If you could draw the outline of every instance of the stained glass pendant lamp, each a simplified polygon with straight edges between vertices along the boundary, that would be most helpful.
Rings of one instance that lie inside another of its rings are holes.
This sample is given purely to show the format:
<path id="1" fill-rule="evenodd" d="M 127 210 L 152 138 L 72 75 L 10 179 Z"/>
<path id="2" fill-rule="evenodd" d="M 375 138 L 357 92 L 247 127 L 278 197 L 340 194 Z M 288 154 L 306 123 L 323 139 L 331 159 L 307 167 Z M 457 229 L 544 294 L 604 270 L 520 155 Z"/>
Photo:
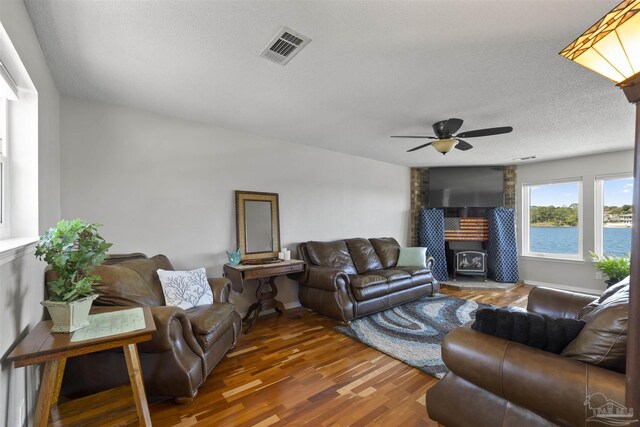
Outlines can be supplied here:
<path id="1" fill-rule="evenodd" d="M 640 413 L 640 291 L 639 287 L 640 263 L 640 235 L 638 218 L 640 214 L 640 103 L 640 30 L 640 0 L 625 0 L 617 6 L 560 52 L 561 55 L 598 73 L 614 81 L 624 92 L 629 102 L 636 104 L 636 130 L 634 160 L 634 186 L 633 203 L 634 211 L 632 228 L 631 276 L 629 304 L 628 337 L 626 375 L 626 407 L 634 410 L 636 414 Z"/>

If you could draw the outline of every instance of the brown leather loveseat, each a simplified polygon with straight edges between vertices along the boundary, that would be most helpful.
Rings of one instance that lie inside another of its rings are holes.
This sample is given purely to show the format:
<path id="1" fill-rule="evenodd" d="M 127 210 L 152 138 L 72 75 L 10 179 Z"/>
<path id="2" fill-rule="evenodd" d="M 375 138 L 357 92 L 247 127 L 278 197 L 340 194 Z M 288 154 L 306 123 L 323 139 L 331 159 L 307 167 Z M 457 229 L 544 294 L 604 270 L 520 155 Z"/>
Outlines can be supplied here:
<path id="1" fill-rule="evenodd" d="M 561 354 L 550 353 L 464 327 L 456 329 L 448 334 L 443 343 L 442 356 L 449 371 L 440 382 L 427 391 L 426 402 L 429 417 L 448 427 L 466 426 L 481 427 L 514 426 L 588 426 L 621 425 L 625 399 L 625 371 L 628 313 L 628 284 L 622 283 L 608 290 L 600 297 L 535 287 L 529 295 L 527 310 L 556 317 L 581 319 L 587 322 L 576 338 L 565 347 Z"/>
<path id="2" fill-rule="evenodd" d="M 432 295 L 439 291 L 439 284 L 431 273 L 434 258 L 428 257 L 425 266 L 396 267 L 401 247 L 394 238 L 355 238 L 328 242 L 309 241 L 298 245 L 298 256 L 307 263 L 307 269 L 304 275 L 293 277 L 299 281 L 299 300 L 301 305 L 326 316 L 345 322 L 408 302 L 426 295 Z"/>
<path id="3" fill-rule="evenodd" d="M 229 302 L 230 282 L 223 278 L 208 279 L 214 296 L 214 304 L 184 310 L 178 307 L 166 306 L 157 270 L 175 270 L 165 255 L 157 255 L 151 258 L 139 253 L 122 255 L 111 255 L 104 265 L 97 267 L 95 273 L 102 279 L 95 289 L 99 295 L 93 305 L 114 306 L 150 306 L 156 328 L 152 340 L 138 344 L 138 348 L 147 396 L 172 397 L 179 403 L 190 402 L 196 395 L 199 387 L 223 356 L 234 346 L 241 329 L 241 319 Z M 75 357 L 68 359 L 61 393 L 72 396 L 90 394 L 129 383 L 123 352 L 113 350 Z M 52 280 L 50 271 L 46 281 Z"/>

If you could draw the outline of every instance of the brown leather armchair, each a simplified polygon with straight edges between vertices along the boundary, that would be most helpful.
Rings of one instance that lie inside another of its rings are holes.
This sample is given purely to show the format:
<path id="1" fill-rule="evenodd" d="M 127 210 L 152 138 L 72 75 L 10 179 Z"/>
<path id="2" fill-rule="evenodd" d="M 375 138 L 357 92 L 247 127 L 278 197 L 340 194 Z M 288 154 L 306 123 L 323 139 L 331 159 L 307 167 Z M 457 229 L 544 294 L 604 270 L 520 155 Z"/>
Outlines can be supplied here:
<path id="1" fill-rule="evenodd" d="M 443 342 L 442 357 L 449 371 L 440 382 L 427 391 L 426 402 L 429 417 L 448 427 L 465 426 L 547 426 L 554 425 L 585 426 L 590 415 L 587 404 L 588 396 L 600 393 L 614 402 L 625 403 L 625 378 L 624 374 L 588 363 L 567 356 L 550 353 L 489 335 L 464 327 L 450 332 Z M 601 302 L 594 296 L 534 287 L 529 296 L 527 310 L 556 317 L 573 318 L 583 317 Z M 590 346 L 597 346 L 598 342 L 591 342 Z"/>
<path id="2" fill-rule="evenodd" d="M 216 365 L 234 345 L 241 330 L 241 319 L 229 302 L 230 282 L 223 278 L 208 279 L 216 302 L 211 305 L 195 307 L 187 310 L 165 305 L 162 289 L 157 273 L 158 269 L 173 270 L 171 263 L 163 254 L 150 258 L 140 253 L 134 254 L 111 255 L 104 265 L 97 267 L 95 273 L 102 278 L 95 288 L 99 296 L 93 304 L 107 306 L 150 306 L 156 327 L 152 340 L 138 344 L 138 348 L 147 395 L 174 398 L 178 404 L 190 402 L 197 394 L 198 388 Z M 68 359 L 62 386 L 62 393 L 71 396 L 90 394 L 129 383 L 123 352 L 114 350 L 75 357 Z M 52 280 L 51 272 L 47 272 L 46 282 Z"/>

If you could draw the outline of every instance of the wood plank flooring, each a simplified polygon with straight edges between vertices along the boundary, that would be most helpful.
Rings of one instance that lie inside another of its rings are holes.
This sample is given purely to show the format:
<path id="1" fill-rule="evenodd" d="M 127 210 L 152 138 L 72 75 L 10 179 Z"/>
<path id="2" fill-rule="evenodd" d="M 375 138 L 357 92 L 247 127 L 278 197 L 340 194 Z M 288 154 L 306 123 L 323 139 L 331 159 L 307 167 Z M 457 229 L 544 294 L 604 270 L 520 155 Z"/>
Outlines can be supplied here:
<path id="1" fill-rule="evenodd" d="M 196 399 L 190 405 L 177 405 L 170 401 L 154 403 L 150 408 L 153 426 L 301 426 L 431 426 L 436 424 L 428 418 L 425 407 L 425 391 L 438 382 L 435 378 L 334 331 L 337 322 L 304 309 L 295 309 L 302 318 L 296 319 L 273 315 L 260 318 L 251 332 L 240 337 L 236 346 L 216 367 L 202 386 Z M 462 298 L 503 306 L 510 305 L 525 306 L 530 286 L 521 285 L 506 291 L 470 291 L 443 289 L 443 293 Z"/>

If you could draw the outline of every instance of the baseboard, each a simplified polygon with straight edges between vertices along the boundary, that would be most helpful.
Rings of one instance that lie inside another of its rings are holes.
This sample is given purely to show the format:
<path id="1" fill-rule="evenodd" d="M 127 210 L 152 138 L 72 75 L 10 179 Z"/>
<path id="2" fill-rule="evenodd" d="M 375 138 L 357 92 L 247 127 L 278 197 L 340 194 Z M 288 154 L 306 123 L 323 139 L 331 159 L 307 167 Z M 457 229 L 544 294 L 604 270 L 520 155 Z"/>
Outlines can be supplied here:
<path id="1" fill-rule="evenodd" d="M 525 284 L 540 287 L 546 287 L 575 292 L 584 293 L 592 295 L 599 295 L 603 292 L 601 291 L 590 288 L 579 287 L 557 284 L 528 280 L 524 280 Z"/>

